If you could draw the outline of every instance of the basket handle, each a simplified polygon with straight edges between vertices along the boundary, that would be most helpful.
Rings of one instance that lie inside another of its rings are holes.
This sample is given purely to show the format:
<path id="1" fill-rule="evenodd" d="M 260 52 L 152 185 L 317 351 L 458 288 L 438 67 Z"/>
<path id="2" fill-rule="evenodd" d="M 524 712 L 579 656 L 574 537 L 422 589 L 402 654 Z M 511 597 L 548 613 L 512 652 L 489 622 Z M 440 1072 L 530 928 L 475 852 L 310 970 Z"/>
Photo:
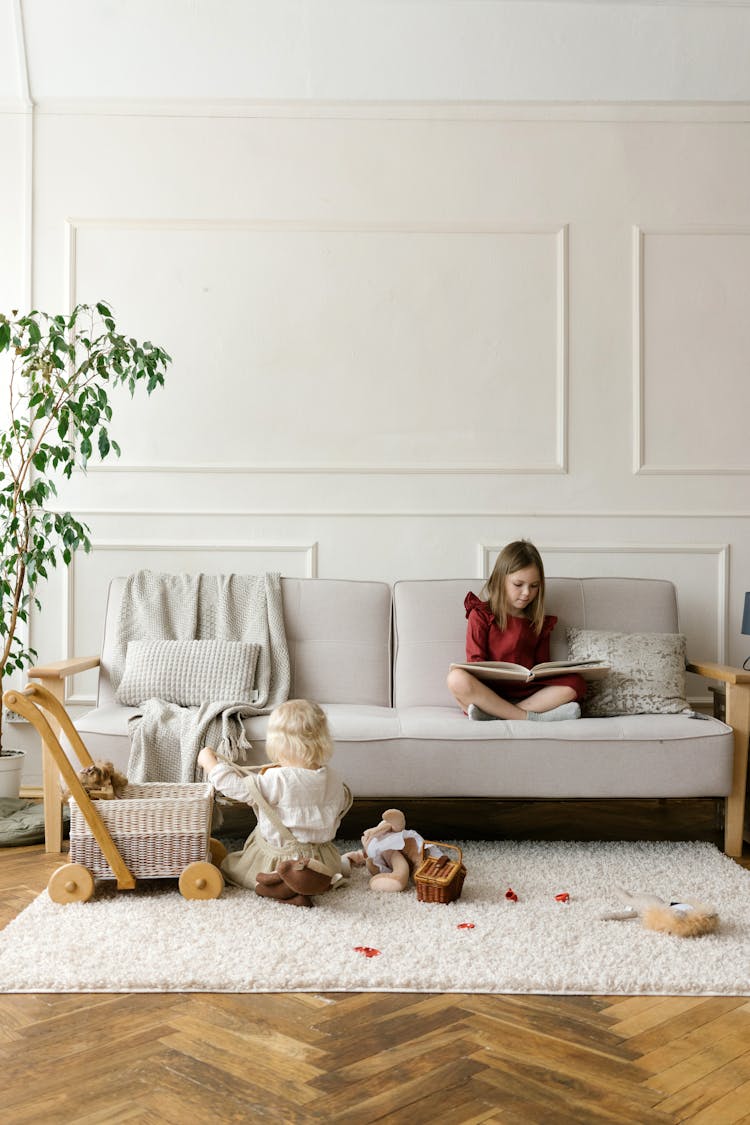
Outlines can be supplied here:
<path id="1" fill-rule="evenodd" d="M 462 849 L 456 845 L 454 845 L 432 840 L 423 840 L 420 859 L 424 859 L 425 851 L 428 846 L 432 845 L 441 848 L 449 849 L 458 853 L 458 863 L 462 864 Z"/>

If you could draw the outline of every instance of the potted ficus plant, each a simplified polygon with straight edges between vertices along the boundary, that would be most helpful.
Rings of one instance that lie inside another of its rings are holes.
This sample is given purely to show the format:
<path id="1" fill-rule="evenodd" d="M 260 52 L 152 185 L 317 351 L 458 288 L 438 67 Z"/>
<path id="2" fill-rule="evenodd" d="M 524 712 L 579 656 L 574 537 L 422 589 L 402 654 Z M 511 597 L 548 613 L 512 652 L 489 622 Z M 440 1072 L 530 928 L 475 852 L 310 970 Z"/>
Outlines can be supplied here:
<path id="1" fill-rule="evenodd" d="M 100 302 L 95 305 L 78 304 L 68 315 L 52 315 L 42 312 L 0 314 L 0 415 L 6 427 L 0 431 L 0 697 L 4 678 L 32 664 L 37 654 L 28 642 L 26 626 L 32 604 L 41 609 L 35 588 L 59 562 L 68 565 L 76 549 L 90 550 L 89 528 L 70 513 L 54 508 L 55 478 L 69 478 L 75 468 L 84 469 L 95 450 L 102 460 L 121 451 L 108 430 L 113 411 L 109 396 L 114 387 L 126 386 L 132 395 L 140 384 L 149 394 L 163 382 L 170 355 L 149 341 L 142 343 L 121 333 L 107 304 Z M 2 712 L 0 707 L 0 769 L 20 753 L 4 746 Z"/>

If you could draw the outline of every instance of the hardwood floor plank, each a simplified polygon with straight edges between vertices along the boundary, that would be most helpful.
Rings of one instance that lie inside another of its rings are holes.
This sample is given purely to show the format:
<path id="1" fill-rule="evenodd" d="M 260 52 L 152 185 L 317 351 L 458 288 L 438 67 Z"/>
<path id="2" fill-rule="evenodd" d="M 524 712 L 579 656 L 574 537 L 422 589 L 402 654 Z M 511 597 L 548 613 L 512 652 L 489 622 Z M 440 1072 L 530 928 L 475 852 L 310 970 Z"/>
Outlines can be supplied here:
<path id="1" fill-rule="evenodd" d="M 407 1116 L 409 1125 L 484 1125 L 488 1122 L 501 1120 L 495 1108 L 479 1100 L 463 1087 L 448 1091 L 440 1090 L 430 1096 L 425 1097 L 409 1106 L 406 1112 L 400 1111 L 393 1115 L 387 1115 L 378 1119 L 378 1125 L 403 1125 Z"/>
<path id="2" fill-rule="evenodd" d="M 644 1085 L 667 1094 L 674 1093 L 686 1086 L 690 1085 L 698 1079 L 707 1077 L 725 1065 L 743 1056 L 747 1048 L 746 1038 L 726 1037 L 676 1064 L 648 1078 Z"/>
<path id="3" fill-rule="evenodd" d="M 421 1036 L 410 1043 L 402 1045 L 395 1051 L 386 1049 L 342 1067 L 336 1065 L 334 1051 L 329 1055 L 325 1072 L 315 1080 L 315 1089 L 331 1094 L 346 1087 L 380 1076 L 390 1081 L 393 1076 L 393 1066 L 398 1062 L 403 1063 L 418 1056 L 428 1054 L 432 1057 L 445 1048 L 449 1048 L 455 1057 L 471 1056 L 474 1045 L 473 1039 L 466 1039 L 460 1034 L 458 1025 L 453 1025 L 430 1034 Z"/>
<path id="4" fill-rule="evenodd" d="M 540 1066 L 572 1079 L 584 1077 L 587 1084 L 594 1088 L 612 1092 L 630 1100 L 642 1102 L 645 1109 L 654 1103 L 653 1093 L 640 1085 L 632 1063 L 608 1057 L 592 1049 L 578 1046 L 574 1047 L 562 1040 L 529 1032 L 525 1034 L 518 1028 L 508 1028 L 505 1036 L 497 1034 L 485 1037 L 478 1031 L 474 1038 L 483 1048 L 481 1055 L 475 1055 L 491 1066 L 503 1070 L 511 1060 L 523 1064 L 532 1058 L 535 1066 Z M 470 1025 L 472 1031 L 476 1030 L 474 1025 Z"/>
<path id="5" fill-rule="evenodd" d="M 721 1098 L 750 1080 L 750 1057 L 747 1052 L 743 1056 L 735 1059 L 706 1076 L 698 1075 L 694 1081 L 656 1104 L 663 1112 L 674 1114 L 678 1120 L 689 1120 L 693 1115 L 714 1104 Z"/>
<path id="6" fill-rule="evenodd" d="M 503 1023 L 526 1027 L 555 1036 L 564 1036 L 568 1042 L 592 1046 L 602 1052 L 610 1052 L 613 1057 L 632 1058 L 638 1057 L 619 1036 L 611 1031 L 608 1025 L 602 1026 L 596 1007 L 592 1005 L 587 1017 L 580 1007 L 568 1007 L 565 1003 L 566 997 L 552 998 L 553 1002 L 546 1006 L 544 997 L 529 997 L 527 1006 L 525 997 L 518 998 L 473 996 L 466 999 L 465 1004 L 467 1009 Z"/>
<path id="7" fill-rule="evenodd" d="M 712 1105 L 689 1119 L 691 1125 L 734 1125 L 747 1115 L 747 1110 L 750 1103 L 750 1081 L 722 1097 Z"/>
<path id="8" fill-rule="evenodd" d="M 435 1031 L 440 1031 L 447 1021 L 459 1022 L 461 1017 L 461 1009 L 451 1004 L 447 1009 L 412 1018 L 408 1015 L 389 1014 L 388 1018 L 379 1022 L 376 1028 L 369 1023 L 365 1026 L 359 1025 L 357 1034 L 344 1035 L 336 1042 L 335 1055 L 330 1056 L 330 1062 L 340 1068 L 367 1058 L 381 1051 L 384 1043 L 388 1043 L 390 1049 L 395 1050 L 404 1044 L 418 1039 Z"/>
<path id="9" fill-rule="evenodd" d="M 661 1034 L 662 1045 L 646 1051 L 639 1060 L 639 1065 L 655 1075 L 667 1069 L 727 1036 L 740 1035 L 750 1040 L 750 1006 L 740 998 L 709 999 L 698 1009 L 694 1009 L 689 1015 L 693 1017 L 691 1029 L 683 1034 L 684 1026 L 680 1018 L 663 1027 Z M 648 1046 L 653 1042 L 649 1037 Z"/>
<path id="10" fill-rule="evenodd" d="M 451 1091 L 457 1087 L 464 1088 L 483 1067 L 470 1059 L 451 1060 L 443 1065 L 420 1068 L 414 1076 L 409 1075 L 410 1065 L 396 1069 L 393 1082 L 386 1087 L 380 1080 L 371 1085 L 364 1085 L 331 1098 L 322 1100 L 315 1106 L 323 1120 L 349 1123 L 356 1121 L 358 1125 L 368 1125 L 388 1115 L 403 1114 L 402 1121 L 409 1120 L 423 1098 L 432 1096 L 436 1090 Z M 488 1097 L 488 1105 L 493 1104 Z"/>
<path id="11" fill-rule="evenodd" d="M 607 1122 L 611 1125 L 643 1125 L 646 1121 L 651 1125 L 674 1125 L 672 1118 L 653 1108 L 653 1100 L 645 1109 L 641 1097 L 637 1101 L 608 1090 L 594 1087 L 581 1074 L 571 1077 L 528 1061 L 506 1060 L 502 1068 L 487 1070 L 478 1075 L 477 1083 L 491 1083 L 502 1089 L 513 1090 L 532 1104 L 546 1107 L 550 1112 L 571 1114 L 580 1121 Z"/>
<path id="12" fill-rule="evenodd" d="M 305 1103 L 311 1100 L 303 1093 L 298 1100 L 295 1091 L 272 1093 L 252 1081 L 250 1060 L 246 1060 L 245 1077 L 224 1069 L 214 1061 L 207 1061 L 190 1054 L 191 1045 L 185 1045 L 187 1050 L 166 1049 L 139 1071 L 139 1077 L 169 1092 L 183 1104 L 189 1104 L 191 1116 L 187 1119 L 195 1122 L 204 1118 L 209 1121 L 222 1120 L 248 1121 L 255 1118 L 273 1120 L 295 1122 L 311 1121 L 311 1114 L 307 1111 Z M 186 1125 L 184 1116 L 179 1125 Z"/>
<path id="13" fill-rule="evenodd" d="M 309 1068 L 306 1074 L 302 1072 L 297 1080 L 294 1076 L 294 1063 L 278 1066 L 278 1061 L 261 1052 L 251 1054 L 238 1043 L 236 1050 L 231 1049 L 232 1037 L 224 1037 L 220 1048 L 216 1049 L 204 1041 L 199 1034 L 187 1034 L 175 1031 L 162 1037 L 162 1046 L 183 1056 L 188 1063 L 205 1072 L 210 1071 L 214 1082 L 220 1075 L 222 1083 L 237 1083 L 239 1087 L 252 1090 L 255 1097 L 263 1096 L 267 1100 L 277 1099 L 291 1101 L 301 1106 L 315 1100 L 316 1092 L 305 1084 L 315 1075 Z"/>
<path id="14" fill-rule="evenodd" d="M 678 1015 L 696 1008 L 703 1003 L 702 997 L 661 997 L 658 1002 L 645 1008 L 638 1014 L 616 1022 L 610 1025 L 610 1031 L 624 1039 L 631 1039 L 645 1031 L 649 1031 L 673 1019 Z"/>

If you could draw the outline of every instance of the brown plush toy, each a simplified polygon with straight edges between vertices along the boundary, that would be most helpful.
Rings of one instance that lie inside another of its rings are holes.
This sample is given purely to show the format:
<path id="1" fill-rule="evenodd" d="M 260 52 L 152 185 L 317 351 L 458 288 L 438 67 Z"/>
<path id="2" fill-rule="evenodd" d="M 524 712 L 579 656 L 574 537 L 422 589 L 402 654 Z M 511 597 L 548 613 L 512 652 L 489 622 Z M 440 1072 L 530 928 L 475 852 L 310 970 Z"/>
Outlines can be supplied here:
<path id="1" fill-rule="evenodd" d="M 112 762 L 101 760 L 95 760 L 93 764 L 79 771 L 78 778 L 90 799 L 95 800 L 109 800 L 121 798 L 128 783 L 128 778 L 115 769 Z M 70 791 L 65 789 L 64 800 L 70 796 Z"/>
<path id="2" fill-rule="evenodd" d="M 383 814 L 381 822 L 373 828 L 365 830 L 362 837 L 362 850 L 346 853 L 343 857 L 356 866 L 365 866 L 372 877 L 369 884 L 371 890 L 385 892 L 400 892 L 407 888 L 412 870 L 419 860 L 424 841 L 416 831 L 405 829 L 405 815 L 398 809 L 388 809 Z"/>
<path id="3" fill-rule="evenodd" d="M 696 937 L 715 932 L 719 923 L 718 915 L 712 907 L 693 899 L 673 900 L 669 902 L 656 896 L 648 894 L 635 895 L 618 886 L 615 891 L 626 908 L 622 911 L 607 912 L 601 916 L 605 920 L 625 920 L 640 919 L 644 927 L 659 932 L 681 937 Z"/>
<path id="4" fill-rule="evenodd" d="M 311 896 L 321 894 L 330 889 L 333 879 L 331 872 L 317 860 L 311 859 L 283 860 L 274 872 L 257 873 L 255 891 L 259 896 L 271 898 L 296 906 L 310 907 L 314 905 Z"/>

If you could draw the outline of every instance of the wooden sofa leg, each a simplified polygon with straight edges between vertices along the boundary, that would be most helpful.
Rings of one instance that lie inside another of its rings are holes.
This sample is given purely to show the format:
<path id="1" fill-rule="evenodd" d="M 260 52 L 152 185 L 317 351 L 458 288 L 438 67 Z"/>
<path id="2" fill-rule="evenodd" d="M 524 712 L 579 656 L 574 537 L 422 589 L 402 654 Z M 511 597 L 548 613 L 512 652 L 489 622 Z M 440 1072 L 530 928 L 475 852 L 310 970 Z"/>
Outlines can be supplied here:
<path id="1" fill-rule="evenodd" d="M 727 685 L 726 714 L 726 721 L 734 730 L 734 757 L 732 790 L 726 801 L 724 848 L 727 855 L 737 857 L 742 856 L 743 844 L 748 756 L 748 744 L 750 737 L 750 684 L 731 684 Z"/>

